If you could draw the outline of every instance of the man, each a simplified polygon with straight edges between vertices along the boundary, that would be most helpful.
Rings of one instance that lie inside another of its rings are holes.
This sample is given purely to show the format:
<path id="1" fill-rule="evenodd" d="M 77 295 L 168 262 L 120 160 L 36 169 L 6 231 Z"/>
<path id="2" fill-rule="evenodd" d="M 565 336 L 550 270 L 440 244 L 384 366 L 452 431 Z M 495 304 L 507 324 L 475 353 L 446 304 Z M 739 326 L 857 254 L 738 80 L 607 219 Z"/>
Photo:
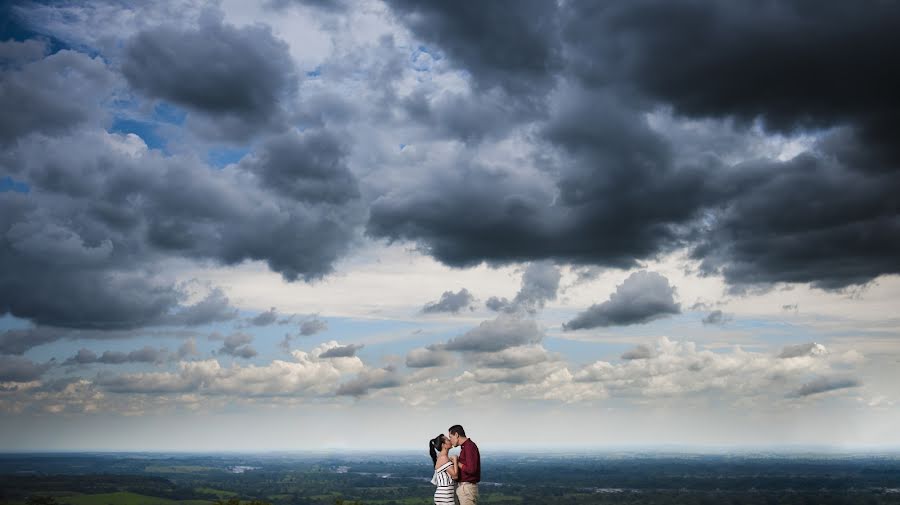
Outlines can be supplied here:
<path id="1" fill-rule="evenodd" d="M 449 438 L 454 447 L 462 447 L 458 459 L 458 478 L 457 495 L 460 505 L 476 505 L 478 501 L 478 483 L 481 475 L 480 454 L 477 445 L 467 437 L 465 431 L 461 425 L 455 425 L 450 427 L 448 431 Z"/>

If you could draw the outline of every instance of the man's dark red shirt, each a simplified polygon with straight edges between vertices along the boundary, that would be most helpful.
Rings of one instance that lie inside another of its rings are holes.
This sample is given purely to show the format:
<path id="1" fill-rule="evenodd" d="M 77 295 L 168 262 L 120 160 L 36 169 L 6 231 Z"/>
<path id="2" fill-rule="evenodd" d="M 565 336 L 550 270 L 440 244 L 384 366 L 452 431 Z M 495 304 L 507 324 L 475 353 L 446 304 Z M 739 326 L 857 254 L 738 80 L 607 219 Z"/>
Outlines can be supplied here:
<path id="1" fill-rule="evenodd" d="M 478 447 L 471 439 L 467 439 L 461 446 L 461 451 L 458 460 L 461 466 L 459 476 L 459 482 L 467 482 L 476 483 L 480 482 L 481 477 L 480 468 L 480 455 Z"/>

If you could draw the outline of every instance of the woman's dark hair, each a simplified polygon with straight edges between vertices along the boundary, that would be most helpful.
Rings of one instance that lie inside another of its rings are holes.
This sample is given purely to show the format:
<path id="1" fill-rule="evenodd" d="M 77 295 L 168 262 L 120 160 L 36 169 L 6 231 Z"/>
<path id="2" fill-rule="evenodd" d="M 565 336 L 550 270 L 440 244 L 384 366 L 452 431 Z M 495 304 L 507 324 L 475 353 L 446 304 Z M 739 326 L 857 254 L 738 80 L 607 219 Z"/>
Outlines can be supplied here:
<path id="1" fill-rule="evenodd" d="M 429 453 L 432 459 L 434 464 L 436 464 L 437 458 L 437 454 L 441 449 L 444 442 L 445 437 L 442 433 L 437 436 L 429 442 Z"/>

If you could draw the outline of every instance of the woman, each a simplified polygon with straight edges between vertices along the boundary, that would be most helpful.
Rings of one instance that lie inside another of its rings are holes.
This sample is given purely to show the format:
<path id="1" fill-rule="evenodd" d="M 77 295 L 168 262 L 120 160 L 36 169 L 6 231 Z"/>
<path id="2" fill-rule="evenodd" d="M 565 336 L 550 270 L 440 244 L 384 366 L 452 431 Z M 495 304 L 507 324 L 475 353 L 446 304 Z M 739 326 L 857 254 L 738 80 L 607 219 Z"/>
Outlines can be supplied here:
<path id="1" fill-rule="evenodd" d="M 448 453 L 452 445 L 449 439 L 445 435 L 441 434 L 430 441 L 429 446 L 429 452 L 434 464 L 435 471 L 431 482 L 437 486 L 434 496 L 435 505 L 450 505 L 454 504 L 455 487 L 455 481 L 458 477 L 458 460 L 456 456 L 450 457 Z"/>

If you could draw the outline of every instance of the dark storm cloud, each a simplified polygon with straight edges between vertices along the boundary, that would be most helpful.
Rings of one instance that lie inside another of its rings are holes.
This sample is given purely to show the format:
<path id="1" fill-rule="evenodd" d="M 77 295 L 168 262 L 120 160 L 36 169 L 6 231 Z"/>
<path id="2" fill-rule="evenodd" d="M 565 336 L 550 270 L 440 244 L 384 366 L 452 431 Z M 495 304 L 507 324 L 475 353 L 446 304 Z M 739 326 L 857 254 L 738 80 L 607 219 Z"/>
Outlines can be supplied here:
<path id="1" fill-rule="evenodd" d="M 0 356 L 0 382 L 30 382 L 39 379 L 52 365 L 52 363 L 38 364 L 23 358 L 7 356 Z"/>
<path id="2" fill-rule="evenodd" d="M 121 70 L 131 85 L 151 97 L 170 101 L 215 119 L 200 126 L 211 136 L 219 136 L 230 139 L 246 139 L 261 131 L 282 126 L 285 112 L 283 108 L 296 92 L 297 79 L 287 44 L 273 36 L 268 26 L 256 25 L 239 28 L 225 24 L 214 16 L 206 15 L 195 30 L 161 26 L 138 33 L 127 42 Z"/>
<path id="3" fill-rule="evenodd" d="M 540 111 L 533 102 L 522 103 L 501 89 L 496 88 L 483 92 L 473 91 L 466 93 L 436 89 L 429 92 L 420 88 L 401 100 L 400 105 L 410 119 L 427 126 L 431 137 L 457 139 L 473 144 L 486 139 L 502 139 L 518 124 L 533 118 Z"/>
<path id="4" fill-rule="evenodd" d="M 592 306 L 564 325 L 564 330 L 575 330 L 602 327 L 641 324 L 666 316 L 680 313 L 680 306 L 674 299 L 675 287 L 670 285 L 667 278 L 655 272 L 640 271 L 632 274 L 617 288 L 608 301 Z"/>
<path id="5" fill-rule="evenodd" d="M 25 351 L 43 344 L 54 342 L 64 337 L 66 333 L 66 330 L 55 328 L 41 328 L 17 329 L 6 330 L 0 334 L 0 354 L 7 354 L 22 355 Z"/>
<path id="6" fill-rule="evenodd" d="M 477 83 L 486 88 L 499 85 L 509 90 L 519 92 L 550 85 L 552 71 L 560 67 L 558 39 L 559 30 L 556 3 L 539 0 L 514 1 L 508 0 L 485 3 L 401 0 L 388 0 L 388 4 L 417 37 L 445 52 L 451 61 L 471 73 Z"/>
<path id="7" fill-rule="evenodd" d="M 258 176 L 264 187 L 282 194 L 287 198 L 293 198 L 306 202 L 342 204 L 359 197 L 359 191 L 356 178 L 346 166 L 347 149 L 339 141 L 337 137 L 325 131 L 315 131 L 300 133 L 292 131 L 266 140 L 258 151 L 241 161 L 241 168 Z"/>
<path id="8" fill-rule="evenodd" d="M 222 293 L 214 290 L 204 301 L 185 307 L 183 290 L 158 270 L 157 262 L 168 257 L 215 261 L 222 264 L 237 264 L 247 260 L 262 260 L 288 280 L 319 278 L 331 271 L 333 262 L 347 250 L 361 220 L 362 209 L 352 202 L 337 206 L 314 198 L 310 201 L 280 197 L 259 184 L 257 175 L 236 167 L 215 172 L 191 157 L 165 156 L 151 150 L 132 155 L 122 148 L 128 140 L 98 132 L 50 139 L 30 138 L 0 155 L 0 165 L 31 186 L 31 193 L 0 192 L 0 259 L 6 268 L 0 273 L 0 310 L 42 325 L 78 328 L 133 328 L 152 325 L 198 325 L 233 318 L 236 314 Z"/>
<path id="9" fill-rule="evenodd" d="M 517 177 L 511 171 L 490 169 L 461 159 L 457 164 L 435 169 L 433 175 L 423 183 L 409 187 L 399 187 L 375 199 L 371 206 L 367 230 L 370 235 L 395 240 L 412 240 L 418 242 L 423 249 L 443 263 L 458 267 L 472 266 L 486 260 L 500 262 L 521 261 L 552 254 L 558 243 L 557 229 L 546 211 L 553 201 L 553 191 L 532 181 Z"/>
<path id="10" fill-rule="evenodd" d="M 804 384 L 796 390 L 786 395 L 791 398 L 799 398 L 823 393 L 836 390 L 859 387 L 863 384 L 855 378 L 835 378 L 821 377 Z"/>
<path id="11" fill-rule="evenodd" d="M 896 197 L 900 188 L 900 177 L 886 172 L 861 172 L 843 165 L 840 159 L 825 152 L 810 152 L 784 162 L 776 161 L 749 163 L 740 168 L 745 175 L 758 180 L 753 190 L 738 193 L 722 208 L 692 252 L 693 257 L 701 260 L 701 271 L 708 273 L 721 273 L 735 292 L 747 286 L 766 285 L 778 282 L 807 283 L 822 289 L 839 289 L 868 282 L 882 274 L 900 272 L 900 201 Z"/>
<path id="12" fill-rule="evenodd" d="M 357 351 L 365 346 L 361 344 L 351 344 L 344 346 L 340 346 L 331 348 L 320 354 L 318 358 L 339 358 L 354 357 Z"/>
<path id="13" fill-rule="evenodd" d="M 454 351 L 477 352 L 494 352 L 518 346 L 538 343 L 544 338 L 544 333 L 533 319 L 514 315 L 501 314 L 495 319 L 483 322 L 477 327 L 459 336 L 450 339 L 444 347 L 445 350 Z"/>
<path id="14" fill-rule="evenodd" d="M 785 131 L 850 123 L 861 127 L 872 144 L 890 152 L 898 162 L 896 122 L 891 119 L 900 104 L 900 97 L 893 91 L 900 86 L 900 73 L 894 65 L 885 65 L 885 55 L 900 46 L 900 35 L 895 28 L 900 18 L 900 6 L 895 2 L 875 2 L 863 8 L 839 2 L 825 5 L 803 0 L 755 3 L 737 3 L 720 0 L 652 0 L 622 3 L 567 2 L 563 25 L 573 70 L 590 82 L 613 82 L 674 106 L 677 112 L 696 117 L 734 117 L 747 122 L 759 118 L 770 130 Z"/>
<path id="15" fill-rule="evenodd" d="M 348 0 L 267 0 L 265 4 L 268 8 L 279 10 L 297 6 L 307 6 L 327 12 L 340 12 L 344 10 L 348 7 Z"/>
<path id="16" fill-rule="evenodd" d="M 426 303 L 422 310 L 423 313 L 450 313 L 457 314 L 462 310 L 470 307 L 474 301 L 474 297 L 466 288 L 461 288 L 458 292 L 446 291 L 443 293 L 438 301 Z"/>
<path id="17" fill-rule="evenodd" d="M 341 396 L 350 396 L 359 397 L 364 396 L 372 390 L 384 389 L 398 387 L 404 384 L 403 378 L 399 376 L 394 368 L 388 367 L 362 371 L 358 376 L 351 380 L 340 385 L 336 391 L 336 395 Z"/>
<path id="18" fill-rule="evenodd" d="M 185 329 L 170 329 L 164 328 L 154 329 L 104 330 L 64 328 L 39 326 L 31 328 L 6 330 L 0 334 L 0 354 L 6 354 L 21 355 L 28 350 L 43 345 L 62 340 L 122 340 L 142 337 L 191 338 L 196 334 L 192 331 Z"/>
<path id="19" fill-rule="evenodd" d="M 625 108 L 615 96 L 568 86 L 555 94 L 553 115 L 540 130 L 539 144 L 548 148 L 547 160 L 538 162 L 555 180 L 524 176 L 520 170 L 484 166 L 463 159 L 451 167 L 452 175 L 436 166 L 432 178 L 412 188 L 403 187 L 380 196 L 372 204 L 367 231 L 370 235 L 396 240 L 413 240 L 437 259 L 451 266 L 468 266 L 482 262 L 501 263 L 549 259 L 565 262 L 625 268 L 637 266 L 637 259 L 649 258 L 680 245 L 687 231 L 684 224 L 699 216 L 702 206 L 718 202 L 721 191 L 712 187 L 713 181 L 700 167 L 676 167 L 670 162 L 671 146 L 648 126 L 646 119 Z"/>
<path id="20" fill-rule="evenodd" d="M 547 113 L 531 139 L 546 148 L 536 163 L 553 175 L 553 189 L 500 170 L 485 170 L 464 159 L 454 167 L 466 175 L 457 181 L 438 174 L 411 188 L 386 193 L 374 201 L 368 231 L 372 236 L 413 241 L 440 261 L 453 266 L 549 259 L 577 264 L 632 268 L 640 261 L 688 245 L 706 273 L 721 273 L 734 292 L 780 282 L 809 283 L 824 289 L 840 289 L 900 271 L 897 198 L 900 162 L 895 119 L 900 73 L 883 56 L 900 46 L 900 5 L 885 1 L 864 10 L 837 4 L 820 9 L 803 0 L 738 6 L 725 1 L 645 1 L 623 4 L 586 2 L 546 3 L 524 23 L 515 16 L 509 24 L 502 5 L 481 9 L 474 6 L 393 2 L 392 7 L 417 36 L 441 50 L 484 88 L 500 84 L 509 94 L 522 93 L 510 81 L 546 82 L 553 75 L 556 86 L 547 96 L 531 95 Z M 760 160 L 729 166 L 725 161 L 738 143 L 752 144 L 749 126 L 757 121 L 768 133 L 826 133 L 826 137 L 794 161 Z M 540 117 L 506 117 L 502 125 L 492 124 L 500 114 L 479 120 L 486 108 L 453 107 L 452 114 L 437 113 L 439 102 L 420 95 L 412 95 L 407 110 L 433 121 L 436 129 L 459 123 L 459 138 L 485 124 L 504 131 Z M 647 115 L 671 109 L 676 123 L 688 117 L 722 121 L 704 134 L 687 138 L 649 125 Z M 494 57 L 509 50 L 532 57 L 529 66 Z M 532 37 L 531 22 L 563 27 Z M 723 145 L 716 129 L 728 130 L 730 139 Z M 466 33 L 484 24 L 498 29 Z M 504 305 L 499 298 L 490 303 L 497 310 Z M 555 188 L 560 198 L 545 198 Z M 488 47 L 483 54 L 469 47 Z"/>
<path id="21" fill-rule="evenodd" d="M 42 59 L 46 55 L 47 51 L 46 43 L 40 40 L 34 39 L 19 41 L 10 39 L 5 41 L 0 41 L 0 65 L 4 68 L 16 67 L 22 64 Z"/>
<path id="22" fill-rule="evenodd" d="M 92 58 L 82 53 L 66 50 L 44 57 L 45 45 L 33 40 L 22 42 L 10 41 L 0 42 L 0 109 L 3 113 L 0 117 L 0 145 L 8 143 L 31 133 L 55 134 L 65 132 L 83 123 L 103 118 L 105 114 L 100 106 L 116 79 L 99 57 Z"/>

